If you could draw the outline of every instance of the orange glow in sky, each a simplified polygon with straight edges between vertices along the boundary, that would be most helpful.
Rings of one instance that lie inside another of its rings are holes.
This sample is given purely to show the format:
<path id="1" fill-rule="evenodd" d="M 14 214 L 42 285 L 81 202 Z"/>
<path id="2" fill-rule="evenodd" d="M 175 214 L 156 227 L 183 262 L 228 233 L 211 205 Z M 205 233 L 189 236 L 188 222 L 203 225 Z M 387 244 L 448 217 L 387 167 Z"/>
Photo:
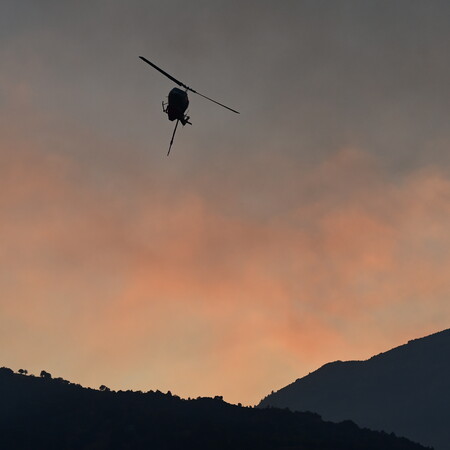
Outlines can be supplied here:
<path id="1" fill-rule="evenodd" d="M 185 43 L 190 59 L 176 51 L 175 42 L 156 39 L 140 16 L 151 17 L 151 10 L 131 5 L 126 15 L 116 3 L 99 24 L 60 8 L 45 13 L 31 7 L 23 25 L 3 31 L 8 36 L 0 53 L 6 68 L 0 76 L 0 365 L 39 374 L 41 369 L 93 388 L 104 384 L 113 389 L 169 390 L 184 397 L 223 395 L 226 401 L 254 404 L 268 394 L 332 360 L 363 359 L 413 339 L 448 327 L 450 288 L 450 181 L 448 154 L 450 135 L 437 119 L 450 111 L 432 91 L 450 70 L 439 58 L 440 27 L 422 28 L 417 31 L 429 39 L 428 70 L 434 84 L 424 84 L 419 72 L 409 78 L 410 90 L 402 85 L 402 67 L 386 66 L 379 74 L 365 68 L 365 49 L 375 60 L 386 47 L 405 56 L 404 64 L 416 64 L 405 48 L 417 17 L 406 17 L 400 42 L 387 32 L 386 41 L 375 45 L 344 11 L 333 26 L 325 17 L 334 17 L 334 6 L 322 11 L 296 6 L 276 9 L 263 2 L 260 25 L 245 35 L 246 7 L 235 20 L 232 6 L 206 7 L 203 12 L 218 28 L 203 24 Z M 243 111 L 239 118 L 192 97 L 195 125 L 180 131 L 169 159 L 165 156 L 172 125 L 160 114 L 158 101 L 172 86 L 138 62 L 137 54 L 153 54 L 191 78 L 209 94 L 216 82 L 217 98 Z M 263 52 L 254 42 L 277 45 L 283 52 Z M 183 18 L 194 27 L 197 19 L 182 10 L 173 27 Z M 359 8 L 355 13 L 360 23 L 376 26 Z M 101 32 L 117 21 L 117 35 L 107 37 Z M 236 43 L 225 25 L 233 21 L 240 44 Z M 173 11 L 167 5 L 151 20 L 163 19 Z M 281 63 L 290 63 L 288 75 L 277 71 Z M 361 72 L 345 64 L 345 58 L 355 61 Z M 228 65 L 211 51 L 217 45 Z M 293 14 L 310 25 L 297 27 Z M 336 51 L 344 58 L 336 61 L 329 55 Z M 112 57 L 100 52 L 111 46 Z M 263 106 L 260 93 L 269 95 Z M 265 73 L 265 57 L 271 60 Z M 249 63 L 242 74 L 242 61 Z"/>

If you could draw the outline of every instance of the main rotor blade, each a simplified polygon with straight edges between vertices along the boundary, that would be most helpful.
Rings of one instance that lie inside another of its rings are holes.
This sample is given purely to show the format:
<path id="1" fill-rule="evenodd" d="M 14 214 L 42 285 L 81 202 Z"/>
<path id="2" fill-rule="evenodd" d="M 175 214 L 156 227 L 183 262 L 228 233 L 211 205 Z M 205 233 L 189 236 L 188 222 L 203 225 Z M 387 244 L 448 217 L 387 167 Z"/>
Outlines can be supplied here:
<path id="1" fill-rule="evenodd" d="M 184 87 L 185 89 L 189 89 L 188 86 L 187 86 L 178 80 L 173 77 L 169 74 L 142 56 L 139 56 L 139 58 L 145 62 L 150 65 L 161 73 L 180 86 Z"/>
<path id="2" fill-rule="evenodd" d="M 206 99 L 235 113 L 240 114 L 239 112 L 227 106 L 208 97 L 198 92 L 176 79 L 166 72 L 142 56 L 139 56 L 139 58 L 154 68 L 174 82 L 180 86 Z"/>
<path id="3" fill-rule="evenodd" d="M 239 112 L 225 105 L 210 98 L 190 88 L 186 88 L 189 90 L 199 95 L 204 98 L 209 100 L 235 113 L 240 114 Z"/>

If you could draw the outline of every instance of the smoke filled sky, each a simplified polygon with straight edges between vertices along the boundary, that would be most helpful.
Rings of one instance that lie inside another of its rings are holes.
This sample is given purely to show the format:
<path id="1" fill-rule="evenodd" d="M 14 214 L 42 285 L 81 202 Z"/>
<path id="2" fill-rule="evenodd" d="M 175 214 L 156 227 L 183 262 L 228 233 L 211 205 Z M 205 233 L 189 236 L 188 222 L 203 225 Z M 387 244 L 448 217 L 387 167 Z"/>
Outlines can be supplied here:
<path id="1" fill-rule="evenodd" d="M 0 365 L 36 373 L 42 370 L 87 386 L 106 385 L 113 389 L 169 390 L 185 397 L 224 395 L 225 401 L 255 404 L 264 396 L 330 361 L 366 358 L 415 338 L 449 327 L 450 309 L 450 3 L 444 0 L 238 1 L 113 1 L 71 2 L 2 0 L 0 14 Z M 238 116 L 191 93 L 189 114 L 194 125 L 179 128 L 170 157 L 165 157 L 173 127 L 161 110 L 161 104 L 174 84 L 137 58 L 143 55 L 191 87 L 242 112 Z"/>

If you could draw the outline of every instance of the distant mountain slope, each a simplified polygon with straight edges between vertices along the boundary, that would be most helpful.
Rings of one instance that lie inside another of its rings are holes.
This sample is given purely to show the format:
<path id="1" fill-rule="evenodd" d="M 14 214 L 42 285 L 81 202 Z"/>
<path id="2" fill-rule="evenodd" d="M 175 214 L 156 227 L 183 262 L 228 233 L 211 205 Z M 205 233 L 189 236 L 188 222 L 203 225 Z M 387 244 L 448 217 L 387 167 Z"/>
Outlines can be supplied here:
<path id="1" fill-rule="evenodd" d="M 310 413 L 293 413 L 287 410 L 246 408 L 225 403 L 220 397 L 191 400 L 183 400 L 169 393 L 153 392 L 149 393 L 98 391 L 71 384 L 61 379 L 51 379 L 50 374 L 43 372 L 43 378 L 15 374 L 9 369 L 3 367 L 0 371 L 0 449 L 109 449 L 150 449 L 154 450 L 189 449 L 224 449 L 345 450 L 424 450 L 422 446 L 387 434 L 360 429 L 350 421 L 339 424 L 323 422 L 318 415 Z"/>
<path id="2" fill-rule="evenodd" d="M 294 411 L 311 411 L 320 414 L 324 420 L 340 421 L 348 419 L 363 427 L 394 433 L 420 443 L 433 446 L 438 450 L 450 450 L 450 329 L 414 341 L 373 357 L 366 361 L 333 362 L 302 378 L 263 399 L 258 407 L 274 406 L 283 408 L 287 407 Z"/>

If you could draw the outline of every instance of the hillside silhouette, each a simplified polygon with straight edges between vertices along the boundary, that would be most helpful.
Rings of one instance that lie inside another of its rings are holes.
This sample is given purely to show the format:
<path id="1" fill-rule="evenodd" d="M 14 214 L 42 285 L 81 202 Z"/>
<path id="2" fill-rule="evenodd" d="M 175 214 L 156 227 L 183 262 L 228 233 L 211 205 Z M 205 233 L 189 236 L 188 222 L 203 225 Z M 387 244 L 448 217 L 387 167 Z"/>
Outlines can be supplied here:
<path id="1" fill-rule="evenodd" d="M 350 419 L 360 426 L 394 433 L 425 445 L 434 446 L 436 450 L 450 450 L 450 329 L 426 337 L 410 341 L 406 344 L 375 356 L 366 361 L 333 362 L 326 365 L 263 399 L 258 407 L 274 406 L 282 408 L 287 407 L 293 411 L 312 411 L 321 415 L 323 419 L 337 422 Z"/>
<path id="2" fill-rule="evenodd" d="M 170 393 L 152 392 L 114 392 L 102 385 L 99 390 L 88 389 L 61 379 L 53 379 L 50 373 L 42 371 L 40 377 L 30 376 L 22 368 L 18 374 L 7 368 L 0 368 L 0 448 L 9 449 L 213 449 L 238 449 L 359 450 L 424 450 L 422 446 L 392 435 L 358 428 L 351 420 L 339 424 L 323 422 L 318 414 L 293 412 L 274 408 L 262 409 L 232 405 L 225 402 L 221 397 L 184 400 Z"/>

